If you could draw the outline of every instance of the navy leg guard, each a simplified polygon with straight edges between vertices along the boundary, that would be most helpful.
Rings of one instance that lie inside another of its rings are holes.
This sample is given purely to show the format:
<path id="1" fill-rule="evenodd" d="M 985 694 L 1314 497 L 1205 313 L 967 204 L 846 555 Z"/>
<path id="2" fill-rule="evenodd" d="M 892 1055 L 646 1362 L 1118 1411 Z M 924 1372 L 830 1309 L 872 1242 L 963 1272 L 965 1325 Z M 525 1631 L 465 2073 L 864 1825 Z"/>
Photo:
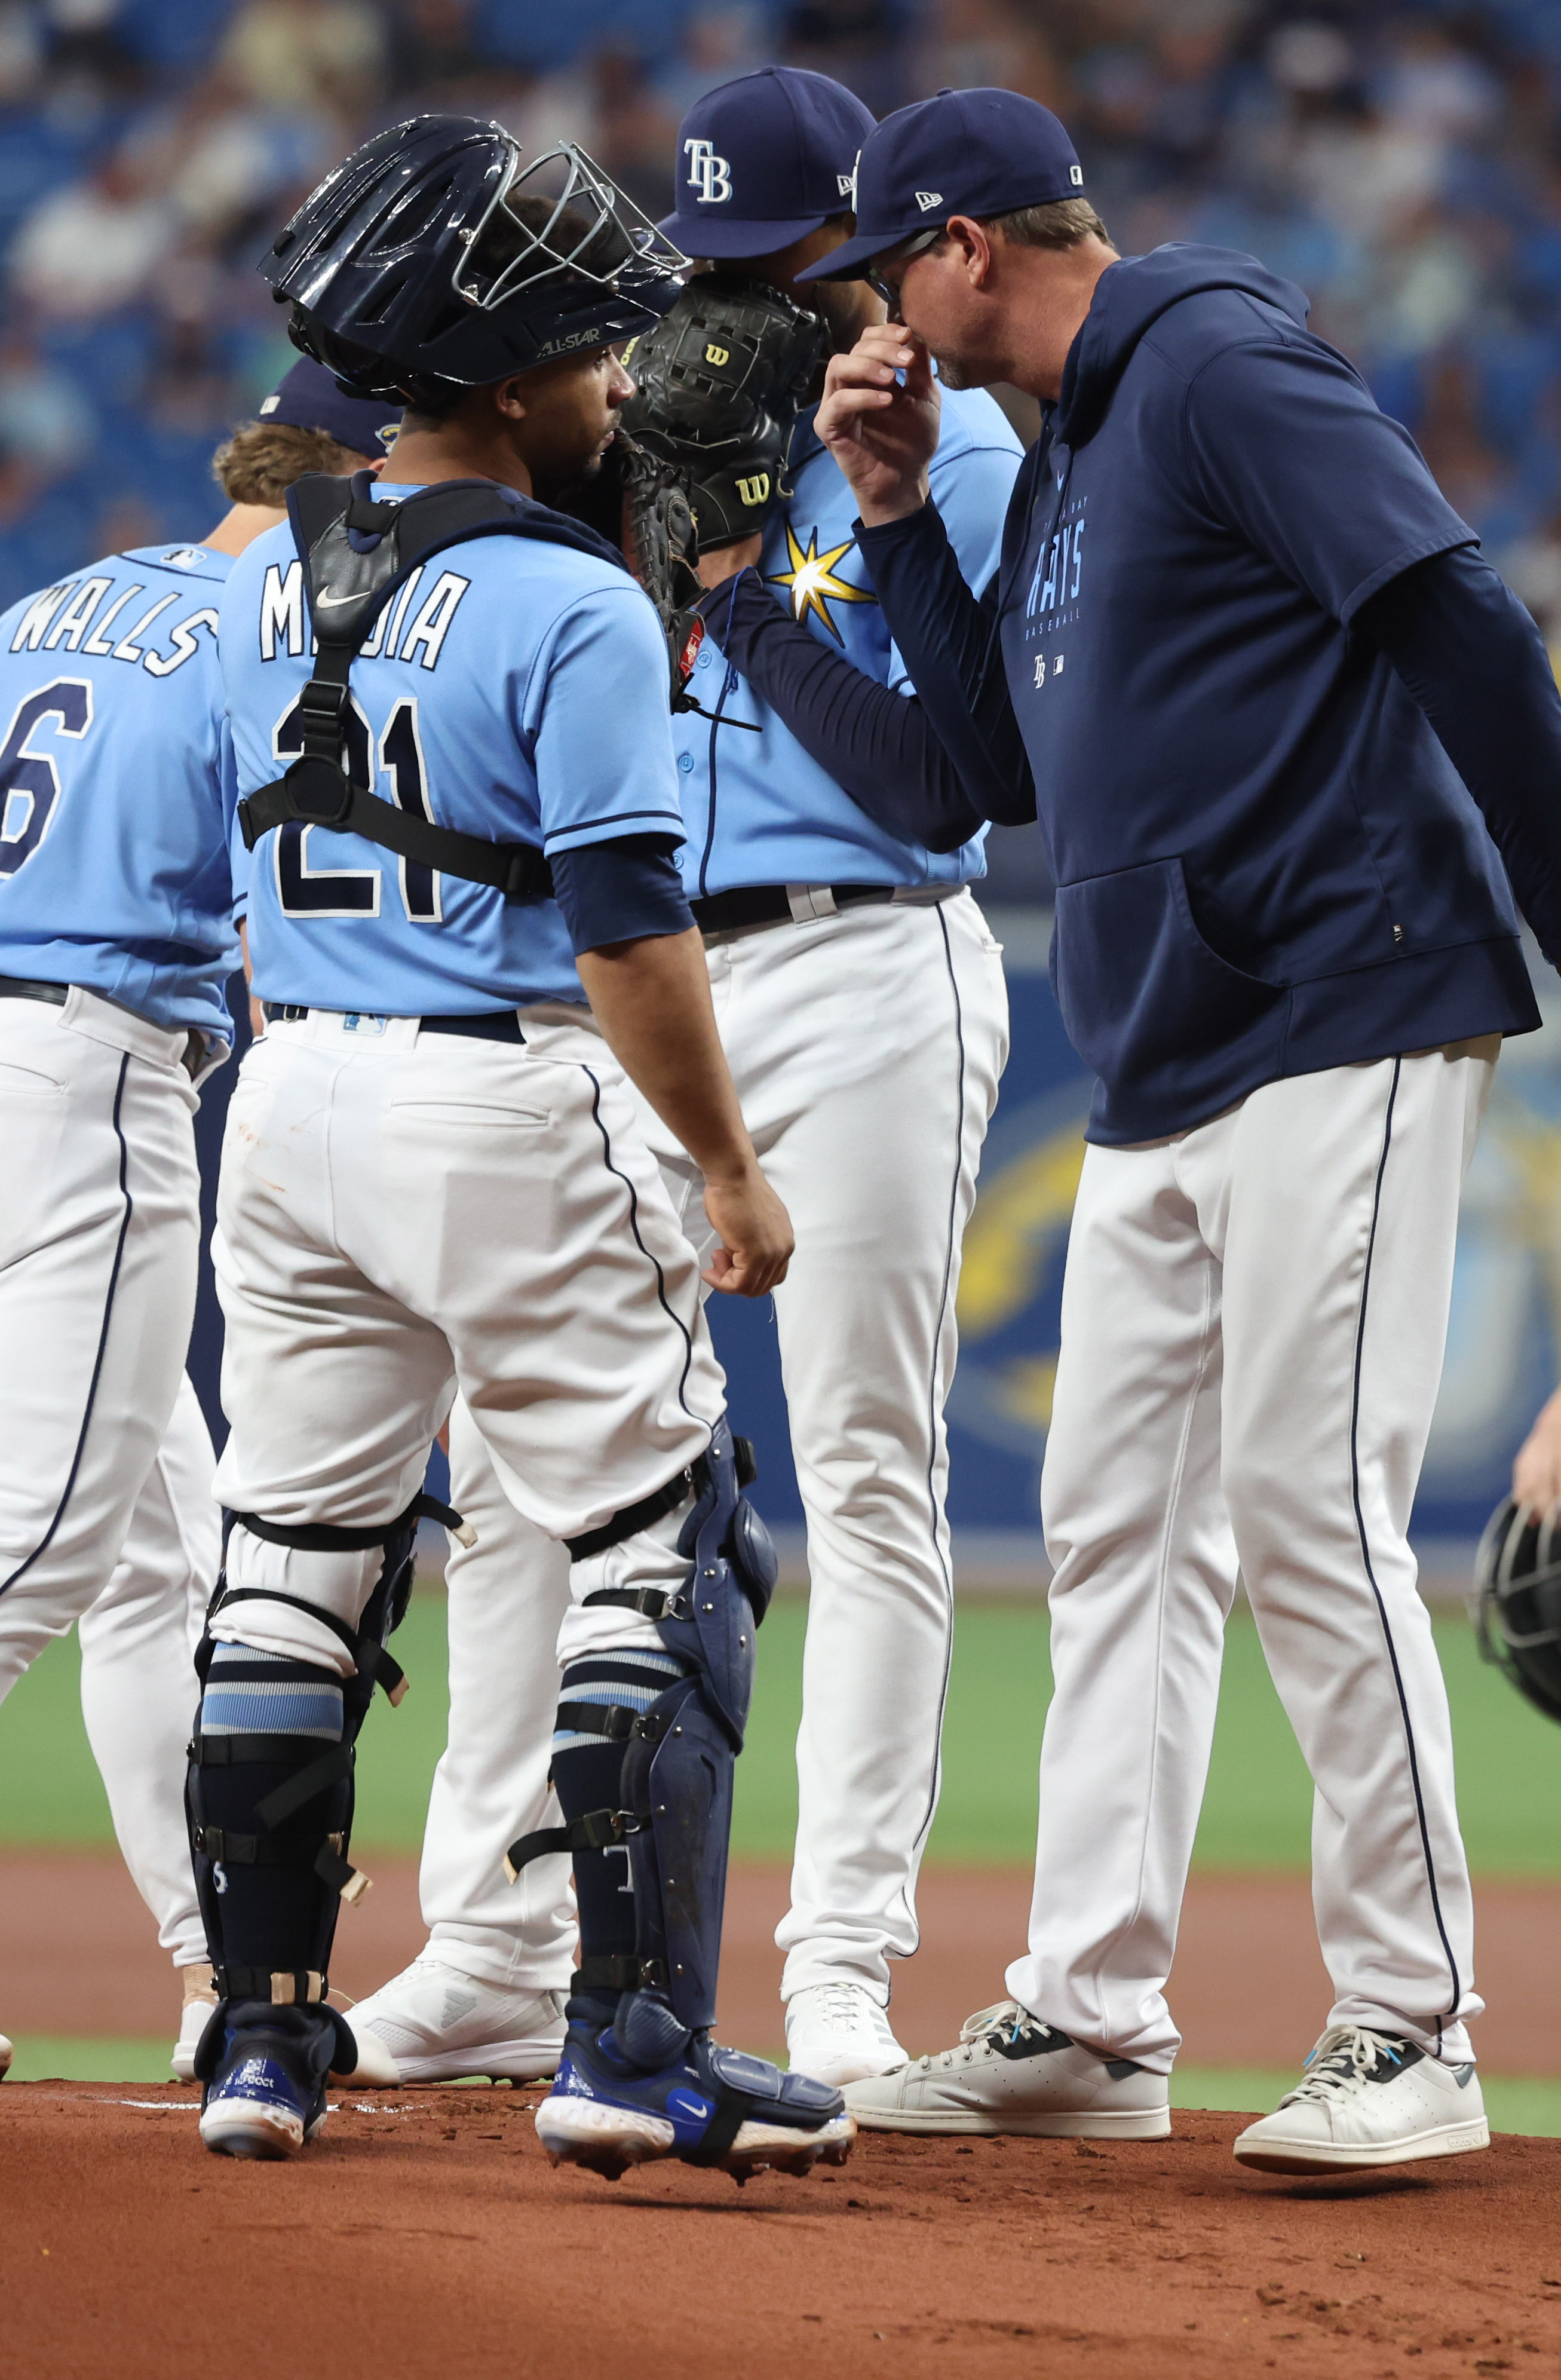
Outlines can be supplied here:
<path id="1" fill-rule="evenodd" d="M 209 2084 L 232 2046 L 230 2018 L 242 2003 L 313 2009 L 332 2036 L 330 2064 L 347 2072 L 358 2062 L 350 2027 L 325 2004 L 330 1955 L 340 1900 L 358 1899 L 368 1883 L 348 1862 L 354 1796 L 354 1746 L 378 1678 L 398 1699 L 405 1682 L 383 1650 L 383 1638 L 403 1615 L 410 1589 L 416 1508 L 373 1531 L 285 1530 L 247 1515 L 238 1516 L 254 1535 L 309 1552 L 384 1546 L 381 1573 L 357 1630 L 301 1598 L 259 1590 L 230 1590 L 220 1577 L 197 1660 L 204 1692 L 192 1742 L 187 1798 L 195 1877 L 219 2001 L 197 2056 L 197 2073 Z M 345 1681 L 318 1665 L 212 1639 L 210 1621 L 245 1600 L 288 1603 L 308 1612 L 341 1637 L 356 1662 L 356 1674 Z"/>

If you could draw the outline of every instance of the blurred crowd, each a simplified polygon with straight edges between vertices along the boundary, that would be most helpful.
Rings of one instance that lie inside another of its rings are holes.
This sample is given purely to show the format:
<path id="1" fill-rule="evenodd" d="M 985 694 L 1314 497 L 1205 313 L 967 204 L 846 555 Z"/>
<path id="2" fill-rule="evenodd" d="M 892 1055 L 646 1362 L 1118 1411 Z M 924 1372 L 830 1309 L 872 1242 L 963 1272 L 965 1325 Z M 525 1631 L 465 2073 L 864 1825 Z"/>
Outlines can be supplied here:
<path id="1" fill-rule="evenodd" d="M 1001 83 L 1040 98 L 1065 116 L 1085 160 L 1089 193 L 1124 252 L 1185 237 L 1251 250 L 1310 292 L 1316 325 L 1363 366 L 1384 405 L 1412 428 L 1445 489 L 1561 649 L 1561 0 L 1495 0 L 1478 7 L 1343 0 L 0 0 L 0 238 L 7 286 L 0 354 L 0 604 L 101 550 L 200 533 L 216 506 L 206 467 L 213 442 L 275 379 L 289 352 L 253 261 L 298 197 L 365 132 L 431 105 L 498 117 L 531 152 L 575 137 L 654 214 L 669 207 L 677 119 L 703 90 L 768 58 L 815 67 L 852 85 L 878 114 L 946 85 Z"/>

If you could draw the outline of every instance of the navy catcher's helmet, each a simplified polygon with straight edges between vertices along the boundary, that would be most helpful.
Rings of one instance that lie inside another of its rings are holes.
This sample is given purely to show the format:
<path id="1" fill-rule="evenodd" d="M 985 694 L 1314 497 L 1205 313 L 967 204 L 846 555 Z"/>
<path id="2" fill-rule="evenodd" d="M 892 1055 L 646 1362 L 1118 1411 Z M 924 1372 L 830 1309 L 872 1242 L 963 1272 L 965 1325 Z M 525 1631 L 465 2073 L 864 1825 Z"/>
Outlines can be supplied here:
<path id="1" fill-rule="evenodd" d="M 355 395 L 412 399 L 438 386 L 481 386 L 548 360 L 632 337 L 666 313 L 678 295 L 683 257 L 580 149 L 565 143 L 522 167 L 520 146 L 501 126 L 465 116 L 430 114 L 377 134 L 327 177 L 288 223 L 259 267 L 278 302 L 291 303 L 293 342 L 332 370 Z"/>
<path id="2" fill-rule="evenodd" d="M 1470 1607 L 1483 1658 L 1499 1666 L 1526 1698 L 1553 1719 L 1561 1720 L 1561 1516 L 1554 1513 L 1538 1522 L 1509 1500 L 1497 1509 L 1481 1539 Z"/>

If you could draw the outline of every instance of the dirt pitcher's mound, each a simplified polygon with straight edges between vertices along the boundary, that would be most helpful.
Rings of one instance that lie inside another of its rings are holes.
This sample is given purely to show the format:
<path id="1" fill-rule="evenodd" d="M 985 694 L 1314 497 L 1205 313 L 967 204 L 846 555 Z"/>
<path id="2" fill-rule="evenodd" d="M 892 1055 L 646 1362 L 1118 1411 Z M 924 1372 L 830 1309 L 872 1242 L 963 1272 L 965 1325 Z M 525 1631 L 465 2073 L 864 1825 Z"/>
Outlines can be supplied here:
<path id="1" fill-rule="evenodd" d="M 1228 2155 L 1240 2118 L 1182 2115 L 1164 2144 L 922 2141 L 864 2136 L 845 2170 L 799 2182 L 763 2177 L 740 2192 L 727 2178 L 661 2166 L 615 2185 L 548 2168 L 530 2122 L 537 2094 L 473 2088 L 342 2101 L 317 2145 L 294 2165 L 232 2165 L 200 2150 L 192 2093 L 117 2086 L 7 2084 L 0 2094 L 0 2218 L 5 2254 L 4 2370 L 19 2380 L 166 2380 L 171 2374 L 262 2369 L 310 2380 L 795 2380 L 1082 2374 L 1110 2380 L 1215 2380 L 1271 2371 L 1300 2380 L 1554 2371 L 1561 2321 L 1561 2141 L 1503 2138 L 1491 2153 L 1326 2186 L 1245 2177 Z"/>

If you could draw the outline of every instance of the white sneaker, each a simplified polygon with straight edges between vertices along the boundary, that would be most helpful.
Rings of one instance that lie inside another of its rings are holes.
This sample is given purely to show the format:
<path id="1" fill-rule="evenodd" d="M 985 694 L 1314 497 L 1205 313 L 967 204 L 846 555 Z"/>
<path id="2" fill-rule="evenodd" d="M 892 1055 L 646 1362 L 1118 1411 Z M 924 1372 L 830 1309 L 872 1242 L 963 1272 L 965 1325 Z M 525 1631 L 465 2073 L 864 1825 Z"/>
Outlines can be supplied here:
<path id="1" fill-rule="evenodd" d="M 1057 2138 L 1160 2139 L 1169 2134 L 1168 2080 L 1129 2061 L 1098 2058 L 1009 2000 L 969 2018 L 953 2050 L 920 2058 L 894 2073 L 855 2083 L 844 2092 L 847 2110 L 864 2129 L 930 2133 L 1017 2134 Z"/>
<path id="2" fill-rule="evenodd" d="M 211 1964 L 198 1963 L 176 1971 L 182 1978 L 184 1997 L 179 2032 L 170 2058 L 171 2070 L 176 2080 L 186 2083 L 194 2080 L 194 2058 L 201 2037 L 217 2000 Z"/>
<path id="3" fill-rule="evenodd" d="M 1409 2041 L 1349 2024 L 1327 2029 L 1310 2056 L 1302 2082 L 1283 2099 L 1277 2111 L 1247 2128 L 1233 2144 L 1236 2159 L 1256 2170 L 1293 2174 L 1367 2168 L 1488 2148 L 1489 2131 L 1474 2065 L 1443 2065 Z"/>
<path id="4" fill-rule="evenodd" d="M 563 1992 L 504 1989 L 476 1979 L 429 1956 L 424 1956 L 346 2013 L 364 2060 L 349 2082 L 429 2082 L 475 2076 L 520 2081 L 552 2075 L 557 2070 L 566 2030 Z M 387 2052 L 395 2070 L 390 2079 L 369 2070 L 369 2058 L 376 2052 Z"/>
<path id="5" fill-rule="evenodd" d="M 862 2079 L 880 2075 L 907 2065 L 907 2054 L 895 2038 L 885 2011 L 865 1985 L 844 1980 L 800 1989 L 787 2001 L 785 2021 L 789 2068 L 839 2088 Z"/>

